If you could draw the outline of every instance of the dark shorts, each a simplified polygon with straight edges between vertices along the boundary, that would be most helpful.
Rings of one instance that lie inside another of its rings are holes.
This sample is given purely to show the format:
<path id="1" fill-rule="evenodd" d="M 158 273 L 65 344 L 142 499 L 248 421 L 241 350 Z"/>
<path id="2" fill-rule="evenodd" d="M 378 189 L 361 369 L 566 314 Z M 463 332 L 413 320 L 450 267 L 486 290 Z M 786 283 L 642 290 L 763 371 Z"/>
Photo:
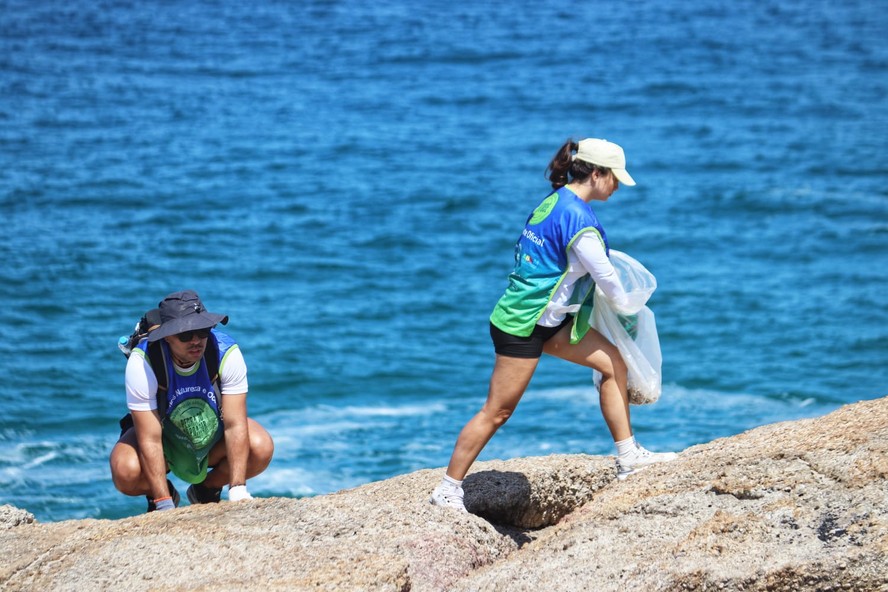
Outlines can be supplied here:
<path id="1" fill-rule="evenodd" d="M 573 319 L 570 315 L 559 326 L 553 327 L 536 326 L 530 336 L 525 337 L 517 336 L 504 332 L 491 323 L 490 332 L 496 353 L 500 355 L 508 357 L 532 359 L 541 357 L 545 343 L 564 327 L 570 325 Z"/>

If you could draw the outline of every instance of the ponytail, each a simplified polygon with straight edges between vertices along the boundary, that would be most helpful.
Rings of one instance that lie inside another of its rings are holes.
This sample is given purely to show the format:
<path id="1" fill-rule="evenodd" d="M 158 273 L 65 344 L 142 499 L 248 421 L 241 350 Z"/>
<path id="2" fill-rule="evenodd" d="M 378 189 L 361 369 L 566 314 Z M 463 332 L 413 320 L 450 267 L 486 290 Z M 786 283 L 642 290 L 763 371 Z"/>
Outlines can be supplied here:
<path id="1" fill-rule="evenodd" d="M 546 171 L 546 176 L 552 183 L 552 189 L 559 189 L 574 181 L 581 183 L 594 172 L 603 175 L 610 174 L 611 169 L 573 157 L 580 145 L 569 138 L 555 154 Z"/>
<path id="2" fill-rule="evenodd" d="M 610 169 L 574 158 L 574 154 L 578 148 L 578 143 L 569 138 L 558 151 L 549 164 L 545 174 L 551 183 L 553 189 L 557 190 L 573 181 L 582 182 L 591 175 L 593 171 L 597 171 L 601 174 L 607 174 Z"/>
<path id="3" fill-rule="evenodd" d="M 570 181 L 569 176 L 569 172 L 574 161 L 573 154 L 578 148 L 578 144 L 569 138 L 561 147 L 548 165 L 545 175 L 551 183 L 553 189 L 558 189 L 564 186 Z"/>

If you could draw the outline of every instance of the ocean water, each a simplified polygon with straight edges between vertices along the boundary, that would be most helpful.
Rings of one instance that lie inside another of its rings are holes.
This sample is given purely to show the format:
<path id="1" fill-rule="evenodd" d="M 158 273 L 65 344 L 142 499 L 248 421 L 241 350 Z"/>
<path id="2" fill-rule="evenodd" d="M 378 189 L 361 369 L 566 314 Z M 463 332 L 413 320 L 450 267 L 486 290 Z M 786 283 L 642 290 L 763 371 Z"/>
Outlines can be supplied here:
<path id="1" fill-rule="evenodd" d="M 648 448 L 679 450 L 771 422 L 823 415 L 847 403 L 888 395 L 888 12 L 883 2 L 772 0 L 657 2 L 362 2 L 355 0 L 245 3 L 228 0 L 158 3 L 0 0 L 0 349 L 0 502 L 25 508 L 42 521 L 122 517 L 144 512 L 144 500 L 116 493 L 106 464 L 125 405 L 119 338 L 169 291 L 196 288 L 211 311 L 226 313 L 249 366 L 249 411 L 276 439 L 276 457 L 267 471 L 249 483 L 255 496 L 311 496 L 447 463 L 457 432 L 483 402 L 493 358 L 486 318 L 506 284 L 514 245 L 527 214 L 549 190 L 542 172 L 566 138 L 603 137 L 622 144 L 637 183 L 595 207 L 614 247 L 633 256 L 654 272 L 660 285 L 652 300 L 663 353 L 664 391 L 658 404 L 632 409 L 636 435 Z M 558 453 L 613 453 L 588 370 L 545 358 L 516 414 L 483 451 L 481 460 Z"/>

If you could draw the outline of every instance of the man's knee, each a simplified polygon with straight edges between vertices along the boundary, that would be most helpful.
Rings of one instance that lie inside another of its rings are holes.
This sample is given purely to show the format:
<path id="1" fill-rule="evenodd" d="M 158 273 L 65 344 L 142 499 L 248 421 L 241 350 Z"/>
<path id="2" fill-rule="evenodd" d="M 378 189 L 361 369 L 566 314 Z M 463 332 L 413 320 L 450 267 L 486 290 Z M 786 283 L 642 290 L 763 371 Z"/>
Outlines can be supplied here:
<path id="1" fill-rule="evenodd" d="M 274 449 L 274 443 L 269 433 L 257 423 L 251 425 L 250 434 L 250 458 L 254 471 L 259 472 L 263 471 L 268 465 L 273 457 Z"/>
<path id="2" fill-rule="evenodd" d="M 111 456 L 110 463 L 113 484 L 118 491 L 127 495 L 137 495 L 142 474 L 140 462 L 136 454 L 128 454 L 125 452 L 116 450 Z"/>

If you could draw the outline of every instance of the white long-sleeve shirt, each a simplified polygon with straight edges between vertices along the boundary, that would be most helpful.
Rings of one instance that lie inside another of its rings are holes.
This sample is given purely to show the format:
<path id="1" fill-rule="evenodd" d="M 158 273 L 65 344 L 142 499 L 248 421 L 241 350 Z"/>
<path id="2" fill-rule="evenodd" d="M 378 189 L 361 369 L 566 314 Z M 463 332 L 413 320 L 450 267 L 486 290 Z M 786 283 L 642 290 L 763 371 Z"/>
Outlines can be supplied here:
<path id="1" fill-rule="evenodd" d="M 568 253 L 568 269 L 564 279 L 556 291 L 546 310 L 536 324 L 548 327 L 558 326 L 564 319 L 568 312 L 575 312 L 577 306 L 568 306 L 576 282 L 588 273 L 605 295 L 618 309 L 628 303 L 626 293 L 614 267 L 608 258 L 603 243 L 596 232 L 585 232 L 574 242 Z"/>

